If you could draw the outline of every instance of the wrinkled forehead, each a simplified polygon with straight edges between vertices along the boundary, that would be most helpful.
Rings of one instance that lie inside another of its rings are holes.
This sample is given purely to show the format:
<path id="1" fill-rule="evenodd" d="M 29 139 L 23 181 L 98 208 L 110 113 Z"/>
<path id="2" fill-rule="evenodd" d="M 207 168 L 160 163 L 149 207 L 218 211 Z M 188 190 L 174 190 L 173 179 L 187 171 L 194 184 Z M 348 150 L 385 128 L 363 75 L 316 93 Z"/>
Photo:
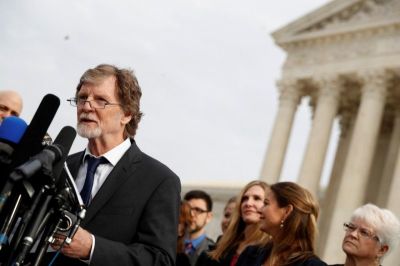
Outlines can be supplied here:
<path id="1" fill-rule="evenodd" d="M 101 84 L 107 80 L 110 79 L 117 85 L 116 83 L 116 79 L 115 75 L 108 74 L 105 74 L 101 75 L 86 75 L 81 78 L 79 85 L 77 89 L 77 94 L 81 88 L 85 85 L 92 85 L 97 86 Z"/>
<path id="2" fill-rule="evenodd" d="M 96 79 L 95 81 L 91 81 L 83 83 L 81 85 L 79 89 L 76 93 L 76 96 L 79 96 L 91 94 L 91 93 L 98 94 L 101 96 L 107 95 L 111 96 L 112 95 L 118 98 L 118 89 L 116 86 L 115 76 L 109 76 L 101 79 Z"/>
<path id="3" fill-rule="evenodd" d="M 360 217 L 351 217 L 353 218 L 349 221 L 353 224 L 357 226 L 362 228 L 367 229 L 372 232 L 375 232 L 376 230 L 376 226 L 369 222 L 367 220 Z"/>

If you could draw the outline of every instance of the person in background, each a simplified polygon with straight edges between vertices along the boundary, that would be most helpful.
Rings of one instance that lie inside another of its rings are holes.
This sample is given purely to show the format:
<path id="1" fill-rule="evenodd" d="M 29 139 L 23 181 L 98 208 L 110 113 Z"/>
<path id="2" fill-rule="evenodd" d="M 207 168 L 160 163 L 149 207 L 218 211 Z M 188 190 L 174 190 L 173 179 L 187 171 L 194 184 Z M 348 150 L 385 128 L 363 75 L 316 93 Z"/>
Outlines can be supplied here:
<path id="1" fill-rule="evenodd" d="M 271 242 L 263 247 L 250 246 L 241 255 L 236 266 L 284 266 L 322 266 L 326 264 L 315 255 L 315 241 L 317 233 L 317 221 L 319 210 L 318 204 L 314 199 L 309 191 L 292 182 L 280 182 L 270 186 L 270 190 L 267 194 L 264 206 L 261 211 L 261 230 L 267 233 L 272 237 Z"/>
<path id="2" fill-rule="evenodd" d="M 342 249 L 346 255 L 345 264 L 334 264 L 337 266 L 377 266 L 381 264 L 386 255 L 397 247 L 400 236 L 400 223 L 397 217 L 390 211 L 386 209 L 382 209 L 372 204 L 366 204 L 356 209 L 351 216 L 350 221 L 344 224 L 345 235 L 342 244 Z"/>
<path id="3" fill-rule="evenodd" d="M 3 90 L 5 91 L 0 91 L 0 123 L 6 117 L 10 116 L 14 116 L 19 117 L 21 114 L 23 106 L 23 102 L 22 98 L 18 92 L 10 90 Z M 49 145 L 52 143 L 52 139 L 48 133 L 46 133 L 42 142 L 42 146 Z"/>
<path id="4" fill-rule="evenodd" d="M 188 256 L 186 255 L 185 250 L 184 240 L 187 234 L 188 234 L 188 230 L 192 219 L 190 206 L 186 201 L 182 201 L 181 203 L 179 220 L 178 229 L 177 255 L 176 262 L 176 266 L 191 266 L 190 261 Z"/>
<path id="5" fill-rule="evenodd" d="M 54 265 L 88 265 L 98 266 L 121 265 L 152 266 L 175 266 L 180 198 L 180 182 L 178 177 L 166 166 L 141 151 L 136 144 L 134 139 L 142 114 L 140 107 L 141 89 L 135 76 L 131 70 L 119 68 L 113 65 L 103 64 L 84 72 L 78 84 L 74 98 L 69 99 L 71 105 L 77 108 L 77 133 L 89 141 L 85 150 L 69 156 L 67 160 L 67 164 L 84 201 L 87 210 L 86 215 L 70 244 L 65 244 L 63 234 L 57 235 L 51 246 L 56 250 L 61 250 L 62 255 L 57 258 Z"/>
<path id="6" fill-rule="evenodd" d="M 257 245 L 264 246 L 269 240 L 269 236 L 261 231 L 259 226 L 260 216 L 260 210 L 263 206 L 266 192 L 269 190 L 269 186 L 263 181 L 256 180 L 249 183 L 243 188 L 237 198 L 236 205 L 227 229 L 218 242 L 215 249 L 209 252 L 206 256 L 202 256 L 199 260 L 196 266 L 215 266 L 219 265 L 226 266 L 233 266 L 235 265 L 240 254 L 248 245 Z"/>
<path id="7" fill-rule="evenodd" d="M 197 260 L 196 265 L 209 265 L 209 264 L 211 260 L 208 255 L 208 252 L 214 250 L 216 247 L 216 245 L 221 238 L 224 233 L 225 233 L 230 221 L 236 205 L 236 196 L 229 198 L 223 210 L 223 215 L 221 221 L 221 228 L 222 234 L 218 236 L 216 244 L 212 245 L 209 246 L 209 250 L 207 251 L 203 251 L 199 256 Z"/>
<path id="8" fill-rule="evenodd" d="M 3 90 L 5 91 L 0 91 L 0 122 L 6 117 L 11 116 L 15 116 L 19 117 L 22 111 L 23 106 L 23 102 L 21 97 L 16 91 L 8 90 Z"/>
<path id="9" fill-rule="evenodd" d="M 195 265 L 198 258 L 200 254 L 204 251 L 208 251 L 210 247 L 216 243 L 207 236 L 205 229 L 206 225 L 211 221 L 212 217 L 212 207 L 213 203 L 211 198 L 209 194 L 204 191 L 200 190 L 193 190 L 185 193 L 184 199 L 190 205 L 192 217 L 189 229 L 189 233 L 187 239 L 185 239 L 185 252 L 189 257 L 191 265 Z"/>
<path id="10" fill-rule="evenodd" d="M 233 213 L 236 205 L 236 197 L 234 196 L 229 199 L 226 204 L 223 211 L 223 216 L 221 220 L 221 229 L 223 235 L 225 233 L 227 229 Z"/>

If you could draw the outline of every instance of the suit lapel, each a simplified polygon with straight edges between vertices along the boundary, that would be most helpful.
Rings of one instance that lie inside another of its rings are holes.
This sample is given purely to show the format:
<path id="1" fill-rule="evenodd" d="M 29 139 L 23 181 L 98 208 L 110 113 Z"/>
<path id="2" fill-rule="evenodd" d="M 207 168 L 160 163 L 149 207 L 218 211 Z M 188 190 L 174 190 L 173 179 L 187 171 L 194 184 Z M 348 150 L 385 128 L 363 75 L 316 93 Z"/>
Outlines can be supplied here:
<path id="1" fill-rule="evenodd" d="M 81 152 L 74 154 L 67 160 L 67 164 L 72 176 L 73 176 L 75 180 L 78 174 L 79 168 L 82 162 L 83 158 L 84 152 Z"/>
<path id="2" fill-rule="evenodd" d="M 136 162 L 140 160 L 140 151 L 134 142 L 133 142 L 130 148 L 123 156 L 111 172 L 95 196 L 87 209 L 87 212 L 85 218 L 82 223 L 83 226 L 89 223 L 100 209 L 107 203 L 112 196 L 117 190 L 128 178 L 132 177 L 132 173 L 136 170 L 137 166 Z"/>

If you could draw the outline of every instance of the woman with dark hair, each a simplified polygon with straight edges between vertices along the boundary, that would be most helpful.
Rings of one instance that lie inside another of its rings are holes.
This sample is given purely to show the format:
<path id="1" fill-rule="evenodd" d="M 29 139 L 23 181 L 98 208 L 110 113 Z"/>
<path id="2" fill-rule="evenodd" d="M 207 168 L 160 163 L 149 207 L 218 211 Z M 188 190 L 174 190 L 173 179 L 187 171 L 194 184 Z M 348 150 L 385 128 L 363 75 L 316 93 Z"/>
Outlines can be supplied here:
<path id="1" fill-rule="evenodd" d="M 215 249 L 205 254 L 203 253 L 197 262 L 195 266 L 232 266 L 236 265 L 237 260 L 241 252 L 249 245 L 265 245 L 269 240 L 269 235 L 261 231 L 259 226 L 260 216 L 260 208 L 262 208 L 266 192 L 269 190 L 269 186 L 263 181 L 256 180 L 247 184 L 238 195 L 235 208 L 230 219 L 228 227 L 216 245 Z"/>
<path id="2" fill-rule="evenodd" d="M 263 247 L 249 247 L 243 252 L 238 261 L 237 266 L 322 266 L 326 264 L 315 255 L 315 240 L 317 233 L 317 221 L 319 210 L 318 205 L 309 191 L 292 182 L 280 182 L 271 186 L 265 198 L 265 204 L 261 211 L 261 230 L 272 237 L 272 241 Z"/>
<path id="3" fill-rule="evenodd" d="M 366 204 L 356 209 L 351 217 L 350 222 L 344 224 L 345 234 L 342 245 L 342 249 L 346 254 L 346 259 L 344 264 L 335 264 L 338 266 L 379 266 L 385 256 L 397 246 L 400 236 L 400 223 L 397 217 L 390 211 L 386 209 L 382 209 L 372 204 Z"/>

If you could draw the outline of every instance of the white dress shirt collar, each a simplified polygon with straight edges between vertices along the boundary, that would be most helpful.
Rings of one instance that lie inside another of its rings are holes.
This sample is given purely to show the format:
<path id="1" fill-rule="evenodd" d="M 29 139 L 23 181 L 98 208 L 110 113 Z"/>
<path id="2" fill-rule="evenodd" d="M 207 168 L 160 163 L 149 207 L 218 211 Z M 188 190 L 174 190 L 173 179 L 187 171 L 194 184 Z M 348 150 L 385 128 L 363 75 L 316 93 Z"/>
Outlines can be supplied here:
<path id="1" fill-rule="evenodd" d="M 95 156 L 91 154 L 88 147 L 86 147 L 84 154 L 82 163 L 84 163 L 86 156 L 89 155 L 95 157 L 105 157 L 112 166 L 115 167 L 115 166 L 125 153 L 130 147 L 131 146 L 131 142 L 130 138 L 127 138 L 121 143 L 112 149 L 105 153 L 100 156 Z"/>

